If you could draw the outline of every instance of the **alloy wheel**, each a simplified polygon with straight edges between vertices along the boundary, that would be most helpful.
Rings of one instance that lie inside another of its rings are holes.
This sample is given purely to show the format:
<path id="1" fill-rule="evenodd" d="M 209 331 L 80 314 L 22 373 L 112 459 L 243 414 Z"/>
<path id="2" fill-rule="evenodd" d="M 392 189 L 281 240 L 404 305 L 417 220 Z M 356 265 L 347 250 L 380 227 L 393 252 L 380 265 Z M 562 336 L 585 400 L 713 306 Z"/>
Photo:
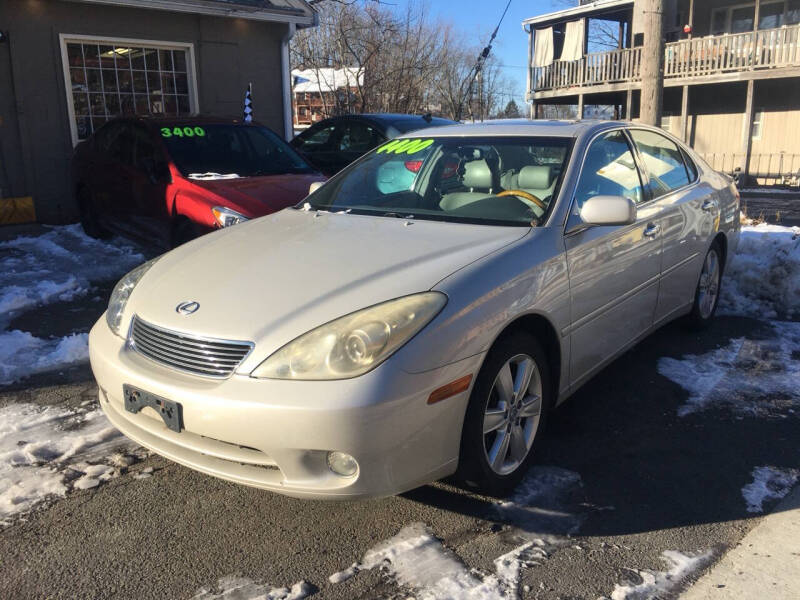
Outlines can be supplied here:
<path id="1" fill-rule="evenodd" d="M 492 471 L 500 475 L 507 475 L 513 472 L 523 463 L 529 452 L 540 424 L 542 412 L 542 381 L 538 367 L 534 359 L 526 354 L 518 354 L 505 362 L 496 377 L 490 392 L 483 419 L 483 440 L 485 456 Z"/>
<path id="2" fill-rule="evenodd" d="M 698 307 L 701 318 L 705 319 L 709 318 L 715 308 L 719 293 L 720 275 L 720 266 L 719 257 L 716 250 L 713 247 L 708 253 L 704 263 L 700 278 L 699 285 Z"/>

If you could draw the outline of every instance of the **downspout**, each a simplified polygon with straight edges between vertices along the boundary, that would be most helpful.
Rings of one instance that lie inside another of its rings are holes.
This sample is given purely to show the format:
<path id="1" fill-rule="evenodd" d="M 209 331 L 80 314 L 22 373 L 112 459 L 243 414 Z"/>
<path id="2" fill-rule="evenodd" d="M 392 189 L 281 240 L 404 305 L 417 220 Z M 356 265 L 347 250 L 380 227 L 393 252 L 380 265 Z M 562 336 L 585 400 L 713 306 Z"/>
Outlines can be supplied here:
<path id="1" fill-rule="evenodd" d="M 282 39 L 281 44 L 281 68 L 282 74 L 283 108 L 284 134 L 286 140 L 291 140 L 293 136 L 293 97 L 291 81 L 291 69 L 289 51 L 289 44 L 296 31 L 296 24 L 293 22 L 288 24 L 287 32 Z"/>

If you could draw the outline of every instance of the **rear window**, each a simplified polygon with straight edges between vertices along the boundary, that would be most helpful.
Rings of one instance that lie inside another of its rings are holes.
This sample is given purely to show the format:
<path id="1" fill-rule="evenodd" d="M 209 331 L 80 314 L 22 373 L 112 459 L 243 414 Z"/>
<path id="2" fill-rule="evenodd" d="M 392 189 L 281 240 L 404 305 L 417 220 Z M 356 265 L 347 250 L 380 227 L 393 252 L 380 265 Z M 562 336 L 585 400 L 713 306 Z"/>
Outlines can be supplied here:
<path id="1" fill-rule="evenodd" d="M 455 124 L 452 122 L 444 119 L 432 118 L 430 122 L 421 117 L 413 119 L 402 119 L 391 122 L 391 126 L 401 133 L 407 133 L 413 131 L 430 127 L 450 125 Z"/>
<path id="2" fill-rule="evenodd" d="M 245 177 L 314 172 L 312 167 L 289 145 L 267 128 L 252 125 L 230 124 L 207 124 L 161 123 L 159 131 L 171 157 L 183 175 L 189 178 L 204 179 L 218 177 Z"/>

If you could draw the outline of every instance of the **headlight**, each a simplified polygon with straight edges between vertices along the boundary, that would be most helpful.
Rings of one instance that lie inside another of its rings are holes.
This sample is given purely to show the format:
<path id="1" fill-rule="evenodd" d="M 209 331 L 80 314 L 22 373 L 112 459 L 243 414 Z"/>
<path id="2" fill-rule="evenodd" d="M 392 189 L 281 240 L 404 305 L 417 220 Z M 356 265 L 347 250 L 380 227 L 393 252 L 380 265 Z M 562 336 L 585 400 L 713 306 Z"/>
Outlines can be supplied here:
<path id="1" fill-rule="evenodd" d="M 231 209 L 224 207 L 216 206 L 212 208 L 212 213 L 217 224 L 223 228 L 247 221 L 249 219 L 243 215 Z"/>
<path id="2" fill-rule="evenodd" d="M 120 335 L 120 328 L 123 312 L 130 295 L 138 282 L 156 261 L 157 258 L 144 263 L 132 270 L 121 279 L 116 285 L 111 295 L 106 313 L 106 319 L 109 327 L 115 334 Z"/>
<path id="3" fill-rule="evenodd" d="M 307 380 L 327 380 L 351 378 L 364 374 L 379 365 L 416 334 L 438 314 L 447 302 L 447 296 L 438 292 L 427 292 L 400 298 L 370 307 L 340 318 L 319 327 L 293 340 L 268 358 L 252 372 L 251 376 L 261 378 Z"/>

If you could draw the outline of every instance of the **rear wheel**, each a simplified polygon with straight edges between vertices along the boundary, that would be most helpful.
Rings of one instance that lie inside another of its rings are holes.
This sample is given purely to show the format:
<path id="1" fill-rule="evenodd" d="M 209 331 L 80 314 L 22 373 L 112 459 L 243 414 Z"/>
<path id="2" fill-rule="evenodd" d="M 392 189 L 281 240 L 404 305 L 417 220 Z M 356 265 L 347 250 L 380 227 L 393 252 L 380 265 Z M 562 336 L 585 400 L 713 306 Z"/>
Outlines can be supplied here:
<path id="1" fill-rule="evenodd" d="M 499 340 L 489 353 L 479 373 L 470 398 L 462 434 L 460 457 L 457 477 L 467 486 L 495 496 L 504 496 L 510 493 L 526 473 L 532 459 L 534 446 L 542 430 L 552 398 L 552 393 L 547 359 L 541 345 L 528 333 L 516 332 Z"/>
<path id="2" fill-rule="evenodd" d="M 109 234 L 99 223 L 90 191 L 85 187 L 81 187 L 76 194 L 77 198 L 80 215 L 80 221 L 83 229 L 86 234 L 91 237 L 101 239 L 108 238 Z"/>
<path id="3" fill-rule="evenodd" d="M 706 256 L 696 290 L 694 302 L 691 312 L 688 316 L 688 324 L 695 329 L 702 329 L 708 326 L 715 314 L 718 304 L 722 280 L 722 251 L 719 242 L 714 241 Z"/>

